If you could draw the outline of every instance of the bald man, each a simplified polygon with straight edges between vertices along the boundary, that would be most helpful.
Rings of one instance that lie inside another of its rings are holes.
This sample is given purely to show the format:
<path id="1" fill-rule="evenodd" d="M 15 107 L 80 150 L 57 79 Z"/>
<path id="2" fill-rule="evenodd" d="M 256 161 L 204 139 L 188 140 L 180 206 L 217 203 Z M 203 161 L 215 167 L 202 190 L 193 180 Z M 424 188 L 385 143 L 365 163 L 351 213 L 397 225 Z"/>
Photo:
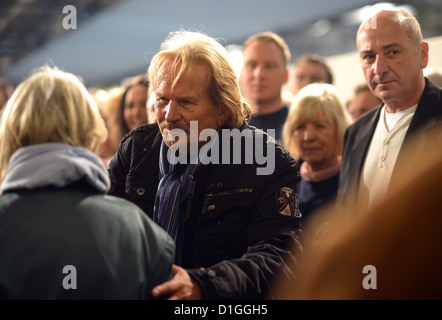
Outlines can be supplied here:
<path id="1" fill-rule="evenodd" d="M 426 127 L 442 126 L 440 119 L 442 112 L 442 92 L 436 85 L 424 77 L 423 70 L 428 65 L 429 53 L 429 45 L 423 39 L 419 24 L 413 16 L 402 10 L 389 11 L 383 9 L 360 25 L 356 38 L 359 57 L 365 79 L 371 91 L 384 102 L 380 106 L 370 111 L 348 128 L 345 138 L 338 194 L 338 200 L 342 204 L 355 198 L 369 206 L 381 195 L 388 190 L 390 178 L 395 174 L 395 168 L 402 158 L 403 146 L 417 132 L 424 137 L 427 130 L 417 130 Z M 429 140 L 422 137 L 422 144 Z"/>

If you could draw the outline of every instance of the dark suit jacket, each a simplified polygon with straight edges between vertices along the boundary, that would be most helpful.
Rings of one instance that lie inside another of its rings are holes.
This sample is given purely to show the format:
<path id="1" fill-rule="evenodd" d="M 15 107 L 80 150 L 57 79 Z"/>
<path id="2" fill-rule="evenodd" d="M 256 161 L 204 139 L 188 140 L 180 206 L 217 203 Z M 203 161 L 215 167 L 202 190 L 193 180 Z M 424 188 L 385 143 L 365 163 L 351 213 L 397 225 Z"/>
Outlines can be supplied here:
<path id="1" fill-rule="evenodd" d="M 370 111 L 359 119 L 348 128 L 344 137 L 344 145 L 338 192 L 338 203 L 344 205 L 353 200 L 356 193 L 352 192 L 357 188 L 367 152 L 379 118 L 382 105 Z M 442 90 L 429 80 L 427 78 L 425 88 L 407 132 L 396 163 L 395 167 L 405 154 L 404 147 L 410 140 L 418 134 L 423 142 L 428 142 L 426 135 L 427 129 L 432 128 L 435 126 L 441 127 L 442 105 Z M 395 168 L 392 175 L 395 176 Z"/>

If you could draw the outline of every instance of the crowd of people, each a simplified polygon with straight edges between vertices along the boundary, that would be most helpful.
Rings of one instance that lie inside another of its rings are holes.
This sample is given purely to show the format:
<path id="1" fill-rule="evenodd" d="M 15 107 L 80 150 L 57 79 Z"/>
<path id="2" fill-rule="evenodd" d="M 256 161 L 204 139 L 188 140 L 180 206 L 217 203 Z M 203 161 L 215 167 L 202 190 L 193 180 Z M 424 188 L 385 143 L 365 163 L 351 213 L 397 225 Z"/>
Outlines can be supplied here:
<path id="1" fill-rule="evenodd" d="M 97 90 L 86 88 L 77 75 L 44 65 L 14 89 L 7 81 L 0 82 L 0 299 L 168 299 L 177 300 L 308 299 L 440 299 L 442 295 L 437 247 L 440 236 L 439 198 L 435 193 L 440 188 L 442 127 L 442 89 L 423 73 L 429 60 L 429 47 L 415 18 L 404 10 L 381 10 L 360 25 L 355 39 L 365 83 L 355 83 L 353 97 L 344 104 L 334 83 L 334 74 L 324 57 L 306 53 L 290 68 L 291 53 L 284 39 L 272 31 L 251 35 L 244 43 L 242 72 L 237 75 L 224 48 L 217 40 L 201 32 L 181 30 L 170 33 L 152 59 L 145 74 L 123 79 L 118 86 Z M 374 272 L 367 283 L 364 272 L 379 269 L 379 280 Z M 418 255 L 419 263 L 414 262 L 409 252 Z M 290 99 L 283 93 L 288 87 Z"/>

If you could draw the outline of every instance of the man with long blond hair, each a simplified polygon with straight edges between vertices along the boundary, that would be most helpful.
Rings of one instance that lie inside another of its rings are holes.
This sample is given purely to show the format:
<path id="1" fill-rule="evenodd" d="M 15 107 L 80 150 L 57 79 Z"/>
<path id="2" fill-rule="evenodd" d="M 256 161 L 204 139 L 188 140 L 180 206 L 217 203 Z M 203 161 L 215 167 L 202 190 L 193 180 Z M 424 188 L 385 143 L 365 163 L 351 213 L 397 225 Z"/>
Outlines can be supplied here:
<path id="1" fill-rule="evenodd" d="M 171 280 L 153 289 L 154 296 L 164 296 L 170 299 L 259 299 L 271 294 L 270 284 L 279 269 L 286 270 L 283 260 L 289 246 L 298 244 L 300 218 L 296 203 L 295 187 L 299 177 L 299 167 L 283 148 L 261 131 L 250 127 L 246 122 L 250 115 L 250 107 L 242 98 L 236 74 L 229 62 L 225 48 L 213 38 L 202 33 L 181 30 L 170 34 L 150 63 L 148 73 L 154 93 L 157 124 L 145 125 L 133 130 L 123 141 L 109 168 L 112 184 L 111 193 L 132 200 L 174 237 L 177 249 Z M 295 256 L 289 254 L 288 259 L 296 260 Z"/>

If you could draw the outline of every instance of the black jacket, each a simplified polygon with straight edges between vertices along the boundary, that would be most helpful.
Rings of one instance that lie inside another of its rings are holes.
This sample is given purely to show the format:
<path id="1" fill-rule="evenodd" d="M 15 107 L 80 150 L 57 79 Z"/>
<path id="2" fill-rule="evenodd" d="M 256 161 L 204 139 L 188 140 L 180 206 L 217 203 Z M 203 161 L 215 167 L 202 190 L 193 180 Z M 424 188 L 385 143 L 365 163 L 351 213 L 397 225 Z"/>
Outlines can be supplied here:
<path id="1" fill-rule="evenodd" d="M 290 252 L 293 247 L 300 248 L 298 239 L 301 219 L 297 203 L 297 196 L 294 191 L 299 180 L 299 165 L 275 140 L 269 138 L 267 143 L 275 148 L 275 168 L 271 175 L 257 175 L 257 164 L 214 164 L 200 165 L 194 174 L 195 184 L 194 192 L 187 205 L 182 266 L 194 277 L 199 284 L 205 299 L 257 299 L 272 296 L 271 287 L 274 275 L 280 271 L 288 277 L 293 276 L 284 263 L 284 258 L 290 259 L 295 265 L 297 257 Z M 137 204 L 151 217 L 156 191 L 159 181 L 158 171 L 159 153 L 162 137 L 156 124 L 143 126 L 133 131 L 122 140 L 120 147 L 109 167 L 111 182 L 111 194 L 129 199 Z M 245 124 L 239 130 L 256 129 Z M 282 214 L 284 208 L 291 208 L 286 215 Z M 245 143 L 242 147 L 243 156 Z"/>
<path id="2" fill-rule="evenodd" d="M 370 111 L 359 119 L 347 129 L 344 139 L 344 145 L 338 192 L 338 204 L 344 205 L 353 201 L 356 194 L 355 191 L 358 187 L 360 176 L 365 160 L 366 155 L 380 115 L 383 104 L 381 106 Z M 425 141 L 426 130 L 436 127 L 442 128 L 441 118 L 442 116 L 442 90 L 426 78 L 426 86 L 405 136 L 403 145 L 399 153 L 397 161 L 402 161 L 405 150 L 404 146 L 417 134 L 421 134 L 421 140 Z M 395 171 L 393 171 L 393 176 L 395 175 Z"/>

